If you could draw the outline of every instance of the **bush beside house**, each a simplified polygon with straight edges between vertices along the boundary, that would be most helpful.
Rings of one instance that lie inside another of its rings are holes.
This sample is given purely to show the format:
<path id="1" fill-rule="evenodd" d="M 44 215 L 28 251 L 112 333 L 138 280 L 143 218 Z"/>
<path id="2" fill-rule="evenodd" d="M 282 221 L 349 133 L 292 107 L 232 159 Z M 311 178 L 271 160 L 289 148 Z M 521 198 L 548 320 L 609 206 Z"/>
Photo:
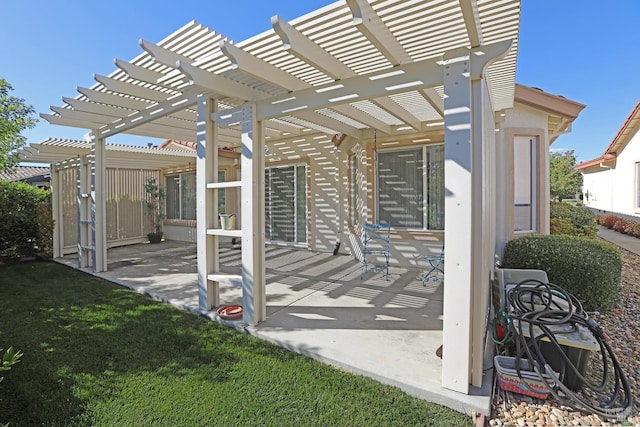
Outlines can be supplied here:
<path id="1" fill-rule="evenodd" d="M 553 234 L 567 235 L 579 237 L 584 237 L 595 238 L 597 231 L 597 227 L 596 216 L 589 209 L 582 207 L 559 202 L 551 202 L 550 207 L 550 233 Z"/>
<path id="2" fill-rule="evenodd" d="M 586 311 L 608 311 L 616 305 L 620 297 L 621 287 L 622 258 L 619 251 L 614 245 L 596 240 L 563 235 L 531 235 L 508 241 L 504 251 L 503 262 L 503 268 L 532 269 L 538 269 L 546 271 L 549 281 L 561 287 L 575 296 L 584 306 Z"/>
<path id="3" fill-rule="evenodd" d="M 640 239 L 640 222 L 638 222 L 628 219 L 612 214 L 607 214 L 605 215 L 597 215 L 596 218 L 597 224 L 598 224 L 618 232 L 626 234 Z"/>
<path id="4" fill-rule="evenodd" d="M 33 255 L 37 253 L 44 254 L 51 254 L 52 250 L 53 222 L 51 209 L 50 192 L 24 183 L 16 182 L 0 181 L 0 257 L 19 258 Z"/>

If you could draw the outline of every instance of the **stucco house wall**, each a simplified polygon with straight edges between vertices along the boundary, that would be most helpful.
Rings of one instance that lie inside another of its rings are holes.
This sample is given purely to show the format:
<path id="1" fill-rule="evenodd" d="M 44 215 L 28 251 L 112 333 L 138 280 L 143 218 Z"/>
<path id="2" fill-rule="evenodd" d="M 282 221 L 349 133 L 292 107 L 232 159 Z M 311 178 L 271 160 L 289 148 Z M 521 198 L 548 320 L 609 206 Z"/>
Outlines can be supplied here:
<path id="1" fill-rule="evenodd" d="M 640 175 L 638 170 L 640 165 L 640 107 L 640 101 L 631 112 L 612 141 L 600 157 L 577 165 L 575 169 L 583 173 L 583 199 L 584 205 L 595 210 L 633 216 L 640 216 L 640 199 L 639 195 L 640 187 Z"/>

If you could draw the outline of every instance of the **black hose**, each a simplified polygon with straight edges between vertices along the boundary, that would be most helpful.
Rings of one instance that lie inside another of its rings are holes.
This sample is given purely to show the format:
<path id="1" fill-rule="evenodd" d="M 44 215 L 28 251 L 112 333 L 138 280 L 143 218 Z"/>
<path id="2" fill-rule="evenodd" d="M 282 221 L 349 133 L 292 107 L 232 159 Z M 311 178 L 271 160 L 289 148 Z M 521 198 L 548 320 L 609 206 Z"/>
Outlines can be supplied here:
<path id="1" fill-rule="evenodd" d="M 495 340 L 497 344 L 503 345 L 512 340 L 516 359 L 515 364 L 518 375 L 525 385 L 529 384 L 522 374 L 519 366 L 521 358 L 526 358 L 542 382 L 547 385 L 551 393 L 560 403 L 578 410 L 621 421 L 628 416 L 633 408 L 633 400 L 629 384 L 611 347 L 607 341 L 606 335 L 596 321 L 588 317 L 581 304 L 575 297 L 558 286 L 536 280 L 524 280 L 506 293 L 508 314 L 500 313 L 509 320 L 499 319 L 502 323 L 506 323 L 514 332 L 509 335 L 509 339 Z M 564 333 L 580 332 L 580 328 L 589 331 L 598 344 L 602 365 L 602 375 L 599 381 L 592 381 L 584 375 L 565 352 L 562 345 L 558 341 L 558 336 Z M 559 357 L 560 365 L 555 367 L 559 372 L 555 372 L 545 358 L 541 343 L 551 347 L 550 351 Z M 582 391 L 578 393 L 564 383 L 569 374 L 579 383 Z M 586 392 L 598 396 L 599 407 L 582 394 Z M 566 332 L 557 330 L 560 325 L 570 328 Z"/>

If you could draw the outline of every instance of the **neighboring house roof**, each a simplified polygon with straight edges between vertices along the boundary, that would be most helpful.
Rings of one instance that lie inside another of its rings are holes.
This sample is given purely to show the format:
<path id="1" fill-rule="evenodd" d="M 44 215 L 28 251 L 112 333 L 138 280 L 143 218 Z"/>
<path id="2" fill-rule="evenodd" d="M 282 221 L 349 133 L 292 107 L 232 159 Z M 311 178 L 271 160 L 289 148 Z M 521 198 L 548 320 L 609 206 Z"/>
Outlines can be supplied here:
<path id="1" fill-rule="evenodd" d="M 49 167 L 29 166 L 16 166 L 8 170 L 0 171 L 0 180 L 30 182 L 35 180 L 38 181 L 48 181 L 50 177 L 50 171 Z"/>
<path id="2" fill-rule="evenodd" d="M 540 89 L 517 84 L 515 90 L 515 101 L 519 103 L 539 109 L 549 113 L 548 127 L 549 129 L 549 142 L 550 144 L 560 135 L 570 131 L 572 122 L 576 119 L 579 114 L 585 107 L 585 105 L 568 99 L 562 96 L 550 94 Z"/>
<path id="3" fill-rule="evenodd" d="M 612 141 L 604 152 L 600 157 L 587 161 L 581 163 L 574 167 L 577 170 L 583 170 L 593 166 L 614 162 L 626 146 L 640 129 L 640 101 L 639 101 L 626 120 Z"/>

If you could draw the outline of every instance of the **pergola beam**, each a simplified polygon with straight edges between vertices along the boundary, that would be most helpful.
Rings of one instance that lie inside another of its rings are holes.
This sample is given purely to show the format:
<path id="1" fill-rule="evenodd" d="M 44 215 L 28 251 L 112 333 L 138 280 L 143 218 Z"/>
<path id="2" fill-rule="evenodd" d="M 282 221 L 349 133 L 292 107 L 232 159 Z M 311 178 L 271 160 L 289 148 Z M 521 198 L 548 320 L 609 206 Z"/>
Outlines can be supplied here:
<path id="1" fill-rule="evenodd" d="M 326 116 L 315 111 L 304 111 L 295 115 L 304 120 L 309 122 L 309 126 L 324 133 L 326 131 L 322 128 L 327 128 L 335 132 L 332 133 L 341 133 L 346 134 L 355 138 L 362 138 L 362 130 L 356 128 L 350 125 L 328 116 Z M 319 128 L 315 128 L 315 125 L 319 125 Z"/>
<path id="2" fill-rule="evenodd" d="M 152 89 L 118 80 L 111 77 L 103 76 L 98 74 L 94 74 L 94 79 L 103 85 L 107 89 L 111 91 L 157 102 L 163 101 L 169 97 L 177 94 L 180 92 L 174 91 L 161 91 Z"/>
<path id="3" fill-rule="evenodd" d="M 442 84 L 441 66 L 438 59 L 431 59 L 396 67 L 376 73 L 348 78 L 340 81 L 277 96 L 257 102 L 258 108 L 258 116 L 260 120 L 281 116 L 293 114 L 303 110 L 315 110 L 353 102 L 391 95 L 425 88 L 434 87 Z"/>
<path id="4" fill-rule="evenodd" d="M 152 105 L 152 101 L 130 98 L 105 92 L 101 92 L 96 90 L 82 87 L 77 87 L 78 92 L 94 102 L 111 105 L 115 105 L 134 110 L 140 110 Z"/>
<path id="5" fill-rule="evenodd" d="M 179 70 L 186 74 L 193 84 L 210 92 L 226 97 L 248 101 L 252 101 L 270 96 L 269 94 L 252 88 L 248 86 L 214 73 L 209 72 L 183 61 L 178 61 L 175 65 Z"/>
<path id="6" fill-rule="evenodd" d="M 271 18 L 272 27 L 281 39 L 283 43 L 283 49 L 334 79 L 337 80 L 355 75 L 352 70 L 321 47 L 302 34 L 287 22 L 276 15 Z"/>
<path id="7" fill-rule="evenodd" d="M 400 120 L 406 123 L 412 127 L 417 130 L 421 130 L 422 126 L 420 120 L 400 105 L 393 100 L 387 97 L 379 97 L 371 100 L 372 102 L 385 110 Z"/>
<path id="8" fill-rule="evenodd" d="M 352 12 L 354 24 L 358 29 L 385 57 L 392 65 L 396 65 L 410 63 L 412 60 L 410 56 L 372 7 L 367 0 L 345 0 Z"/>
<path id="9" fill-rule="evenodd" d="M 476 0 L 458 0 L 461 8 L 471 47 L 474 48 L 484 44 L 481 28 L 481 23 Z"/>
<path id="10" fill-rule="evenodd" d="M 285 71 L 255 56 L 224 40 L 220 42 L 220 49 L 224 55 L 228 57 L 232 64 L 232 68 L 236 69 L 254 78 L 289 91 L 294 91 L 309 87 L 310 85 Z"/>
<path id="11" fill-rule="evenodd" d="M 344 115 L 364 124 L 371 128 L 379 130 L 386 134 L 390 135 L 393 130 L 392 126 L 357 108 L 349 104 L 345 104 L 343 105 L 335 105 L 332 109 Z"/>
<path id="12" fill-rule="evenodd" d="M 142 67 L 131 63 L 127 61 L 121 60 L 116 58 L 114 62 L 117 67 L 123 71 L 130 77 L 137 80 L 147 82 L 153 83 L 159 86 L 165 87 L 169 89 L 176 90 L 169 86 L 164 85 L 159 81 L 164 77 L 166 77 L 165 74 Z"/>
<path id="13" fill-rule="evenodd" d="M 109 123 L 108 127 L 100 130 L 100 136 L 105 136 L 117 133 L 121 133 L 133 128 L 153 121 L 160 117 L 171 115 L 173 113 L 181 111 L 196 104 L 197 100 L 197 95 L 191 93 L 187 93 L 182 95 L 157 104 L 144 110 L 141 110 L 120 120 Z"/>

